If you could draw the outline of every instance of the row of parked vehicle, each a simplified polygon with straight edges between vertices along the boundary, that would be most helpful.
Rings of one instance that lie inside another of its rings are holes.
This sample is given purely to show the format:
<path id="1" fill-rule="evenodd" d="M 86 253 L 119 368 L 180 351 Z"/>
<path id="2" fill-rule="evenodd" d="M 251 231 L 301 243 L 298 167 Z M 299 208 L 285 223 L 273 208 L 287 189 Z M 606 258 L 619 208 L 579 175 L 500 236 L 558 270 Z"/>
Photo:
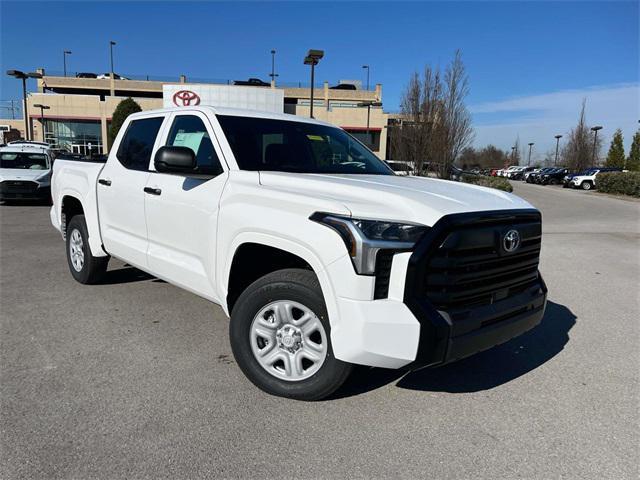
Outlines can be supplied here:
<path id="1" fill-rule="evenodd" d="M 521 180 L 527 183 L 546 185 L 561 185 L 565 188 L 577 188 L 585 190 L 590 190 L 596 187 L 596 181 L 598 173 L 609 172 L 619 172 L 623 169 L 615 167 L 591 167 L 579 172 L 572 171 L 565 167 L 550 167 L 538 168 L 527 166 L 511 166 L 505 169 L 492 170 L 489 175 L 504 177 L 514 180 Z"/>

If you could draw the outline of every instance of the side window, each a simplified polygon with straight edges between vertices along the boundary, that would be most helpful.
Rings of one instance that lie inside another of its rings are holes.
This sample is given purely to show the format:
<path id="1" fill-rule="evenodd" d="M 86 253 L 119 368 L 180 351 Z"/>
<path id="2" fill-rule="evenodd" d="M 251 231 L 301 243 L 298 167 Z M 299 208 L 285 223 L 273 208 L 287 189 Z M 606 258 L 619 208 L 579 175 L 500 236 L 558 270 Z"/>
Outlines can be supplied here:
<path id="1" fill-rule="evenodd" d="M 143 171 L 148 170 L 154 144 L 158 133 L 164 119 L 163 117 L 156 117 L 131 121 L 119 147 L 116 155 L 121 164 L 128 169 Z"/>
<path id="2" fill-rule="evenodd" d="M 223 171 L 208 132 L 202 120 L 198 116 L 190 115 L 180 115 L 174 119 L 167 141 L 167 146 L 183 146 L 192 149 L 196 156 L 197 167 L 199 173 L 210 175 L 218 175 Z"/>

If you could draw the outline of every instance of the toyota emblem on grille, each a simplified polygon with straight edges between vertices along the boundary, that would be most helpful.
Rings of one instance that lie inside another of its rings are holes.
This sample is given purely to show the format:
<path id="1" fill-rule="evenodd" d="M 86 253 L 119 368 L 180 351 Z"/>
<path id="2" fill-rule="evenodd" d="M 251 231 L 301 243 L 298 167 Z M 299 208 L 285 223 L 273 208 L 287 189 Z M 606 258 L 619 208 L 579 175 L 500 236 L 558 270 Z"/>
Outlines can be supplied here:
<path id="1" fill-rule="evenodd" d="M 188 90 L 180 90 L 173 95 L 173 101 L 176 106 L 183 106 L 200 105 L 200 98 L 195 92 Z"/>
<path id="2" fill-rule="evenodd" d="M 520 234 L 517 230 L 511 229 L 504 235 L 502 243 L 504 250 L 509 253 L 513 252 L 520 246 L 521 240 Z"/>

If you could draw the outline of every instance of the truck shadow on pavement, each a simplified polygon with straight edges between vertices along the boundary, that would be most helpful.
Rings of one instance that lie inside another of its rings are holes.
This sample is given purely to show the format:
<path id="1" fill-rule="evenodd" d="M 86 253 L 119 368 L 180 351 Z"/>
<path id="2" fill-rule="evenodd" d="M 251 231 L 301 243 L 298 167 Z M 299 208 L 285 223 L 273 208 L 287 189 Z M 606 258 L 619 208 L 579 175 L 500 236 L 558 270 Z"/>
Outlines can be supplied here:
<path id="1" fill-rule="evenodd" d="M 576 322 L 576 316 L 565 306 L 549 301 L 542 322 L 534 329 L 501 345 L 462 360 L 437 368 L 427 368 L 413 372 L 366 367 L 357 367 L 347 383 L 331 398 L 342 398 L 365 393 L 396 381 L 396 387 L 413 390 L 423 391 L 457 393 L 468 393 L 486 390 L 499 386 L 517 378 L 537 368 L 562 351 L 569 338 L 569 332 Z"/>

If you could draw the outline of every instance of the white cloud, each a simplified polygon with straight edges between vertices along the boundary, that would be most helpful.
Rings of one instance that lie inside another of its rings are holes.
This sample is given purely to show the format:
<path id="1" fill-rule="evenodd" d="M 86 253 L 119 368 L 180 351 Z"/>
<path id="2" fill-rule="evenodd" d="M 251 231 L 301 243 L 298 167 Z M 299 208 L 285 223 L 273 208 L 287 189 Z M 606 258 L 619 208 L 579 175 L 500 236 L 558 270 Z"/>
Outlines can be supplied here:
<path id="1" fill-rule="evenodd" d="M 628 152 L 632 136 L 639 126 L 640 112 L 640 90 L 638 84 L 627 83 L 615 85 L 597 86 L 583 89 L 567 90 L 536 95 L 518 97 L 497 101 L 481 103 L 469 107 L 473 115 L 476 134 L 474 144 L 479 147 L 491 143 L 508 151 L 518 135 L 522 144 L 535 142 L 533 159 L 541 160 L 547 151 L 555 149 L 555 134 L 565 135 L 577 122 L 582 100 L 586 98 L 587 102 L 586 110 L 587 122 L 593 125 L 601 125 L 605 128 L 598 134 L 604 136 L 605 151 L 615 129 L 621 128 L 625 138 L 625 146 Z"/>

